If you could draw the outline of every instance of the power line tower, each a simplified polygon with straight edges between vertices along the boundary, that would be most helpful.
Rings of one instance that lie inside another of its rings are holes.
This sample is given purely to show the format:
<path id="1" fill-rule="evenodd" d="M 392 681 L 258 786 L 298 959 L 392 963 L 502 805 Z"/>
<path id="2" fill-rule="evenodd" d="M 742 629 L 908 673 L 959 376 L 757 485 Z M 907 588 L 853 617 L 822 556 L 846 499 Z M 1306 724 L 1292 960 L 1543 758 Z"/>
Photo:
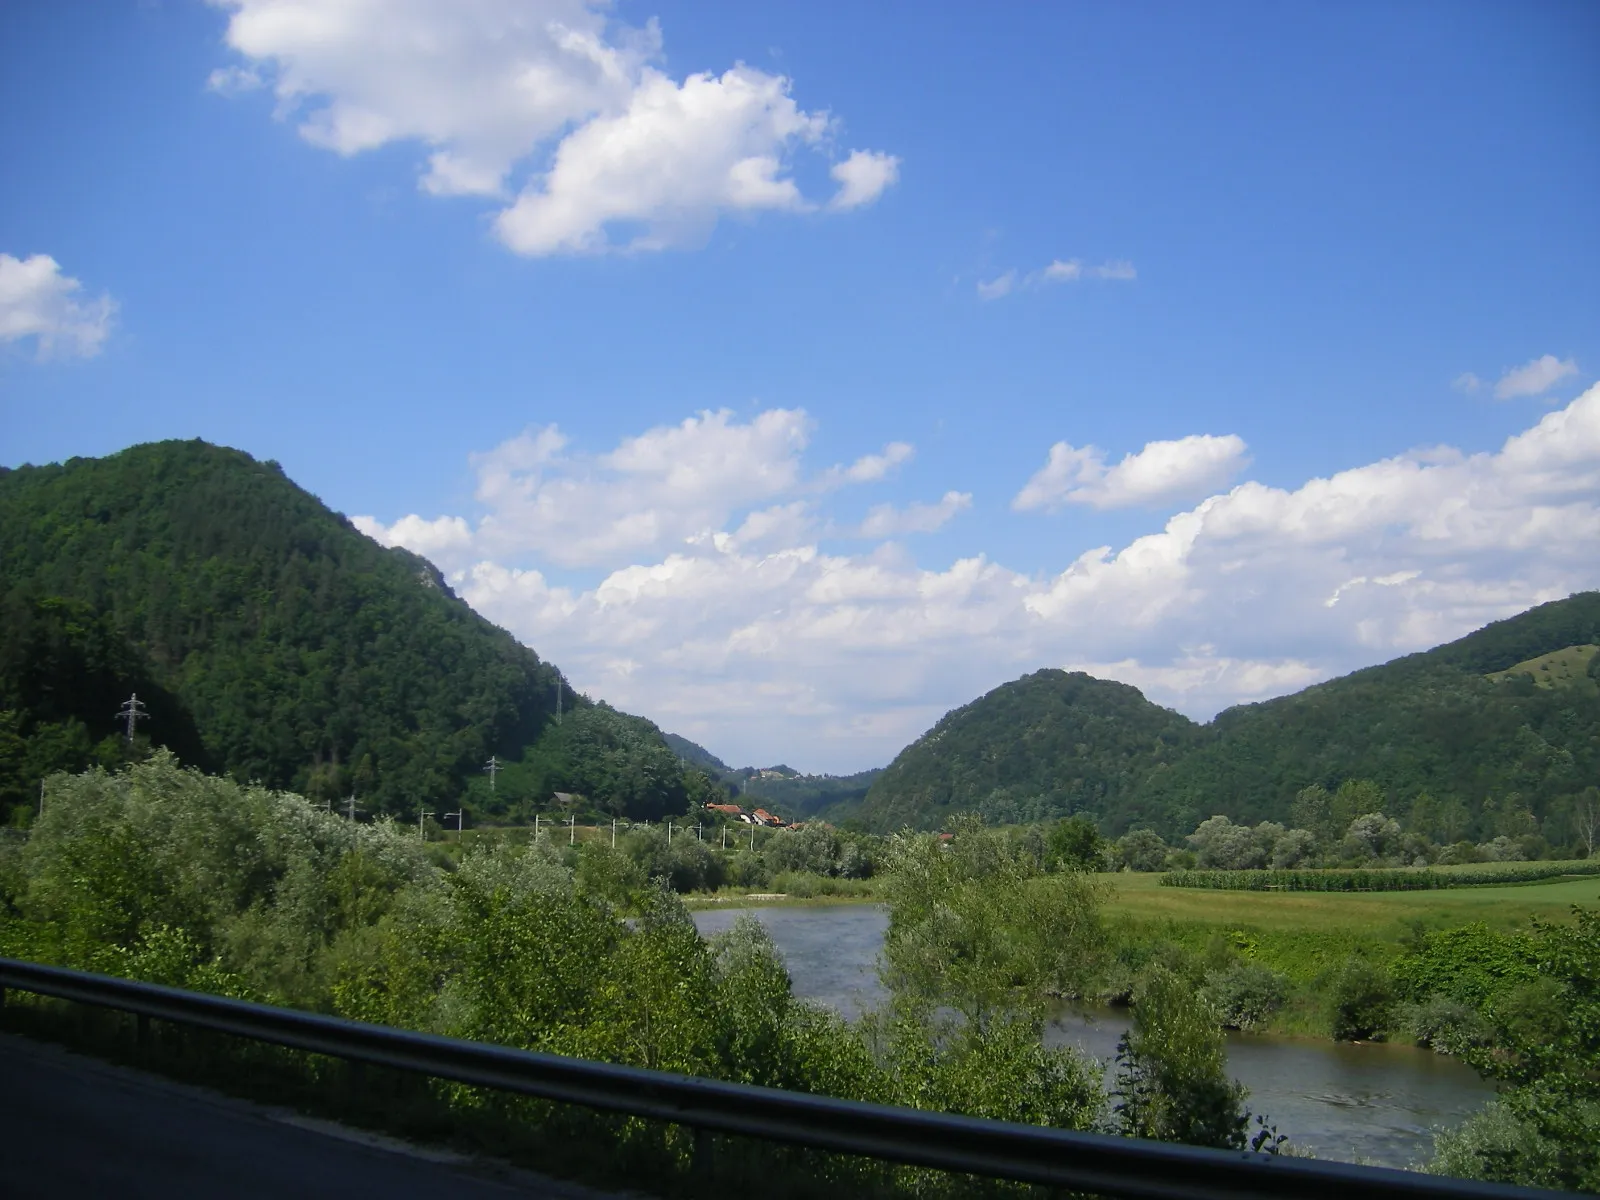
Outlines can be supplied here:
<path id="1" fill-rule="evenodd" d="M 353 792 L 342 805 L 346 812 L 347 819 L 353 822 L 357 813 L 366 811 L 357 807 L 355 794 Z"/>
<path id="2" fill-rule="evenodd" d="M 464 813 L 460 810 L 453 812 L 442 814 L 442 819 L 447 820 L 453 818 L 457 820 L 458 843 L 460 842 L 464 819 Z"/>
<path id="3" fill-rule="evenodd" d="M 496 756 L 491 755 L 491 757 L 484 766 L 483 770 L 488 773 L 491 781 L 491 791 L 495 791 L 496 776 L 499 771 L 503 769 Z"/>
<path id="4" fill-rule="evenodd" d="M 118 719 L 126 723 L 126 739 L 130 744 L 135 737 L 136 724 L 139 720 L 148 719 L 149 715 L 143 703 L 138 698 L 135 691 L 122 706 L 117 714 Z"/>

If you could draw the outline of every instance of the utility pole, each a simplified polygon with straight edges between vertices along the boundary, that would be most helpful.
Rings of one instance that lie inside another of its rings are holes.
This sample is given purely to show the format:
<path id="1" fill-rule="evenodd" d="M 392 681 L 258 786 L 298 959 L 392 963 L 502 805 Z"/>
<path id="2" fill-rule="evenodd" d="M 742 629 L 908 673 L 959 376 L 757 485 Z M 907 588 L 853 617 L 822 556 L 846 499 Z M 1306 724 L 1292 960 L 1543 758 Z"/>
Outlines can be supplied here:
<path id="1" fill-rule="evenodd" d="M 616 820 L 614 817 L 611 821 L 611 848 L 614 850 L 616 846 Z M 42 810 L 42 799 L 41 801 L 41 812 Z"/>
<path id="2" fill-rule="evenodd" d="M 534 841 L 537 842 L 539 835 L 539 830 L 540 818 L 537 812 L 535 814 L 535 834 Z"/>
<path id="3" fill-rule="evenodd" d="M 344 802 L 347 818 L 352 822 L 354 821 L 357 811 L 364 811 L 357 808 L 355 795 L 353 791 L 349 798 Z"/>
<path id="4" fill-rule="evenodd" d="M 569 816 L 569 846 L 575 845 L 575 813 Z"/>
<path id="5" fill-rule="evenodd" d="M 670 847 L 673 829 L 672 821 L 668 820 L 667 823 L 667 846 Z"/>
<path id="6" fill-rule="evenodd" d="M 136 693 L 131 694 L 129 700 L 124 703 L 117 714 L 118 719 L 126 723 L 126 740 L 131 744 L 135 735 L 137 720 L 148 719 L 149 715 Z"/>
<path id="7" fill-rule="evenodd" d="M 725 851 L 727 848 L 727 826 L 724 824 L 722 831 L 722 844 L 721 848 Z"/>
<path id="8" fill-rule="evenodd" d="M 697 840 L 703 840 L 702 835 L 702 823 L 697 822 L 696 827 L 696 836 Z"/>
<path id="9" fill-rule="evenodd" d="M 45 792 L 45 781 L 41 777 L 40 785 L 39 814 L 41 818 L 44 810 Z"/>
<path id="10" fill-rule="evenodd" d="M 436 815 L 432 810 L 421 809 L 419 813 L 419 838 L 424 841 L 426 840 L 425 825 L 426 818 L 432 816 Z"/>
<path id="11" fill-rule="evenodd" d="M 556 681 L 556 709 L 555 718 L 557 725 L 562 722 L 563 708 L 562 685 L 559 675 Z"/>
<path id="12" fill-rule="evenodd" d="M 457 820 L 458 834 L 458 844 L 461 840 L 461 835 L 464 819 L 463 811 L 459 811 L 443 814 L 443 818 L 447 820 L 453 817 Z"/>
<path id="13" fill-rule="evenodd" d="M 499 771 L 503 769 L 503 765 L 499 764 L 496 756 L 492 755 L 484 767 L 484 771 L 488 773 L 491 781 L 491 791 L 495 791 L 496 776 Z"/>

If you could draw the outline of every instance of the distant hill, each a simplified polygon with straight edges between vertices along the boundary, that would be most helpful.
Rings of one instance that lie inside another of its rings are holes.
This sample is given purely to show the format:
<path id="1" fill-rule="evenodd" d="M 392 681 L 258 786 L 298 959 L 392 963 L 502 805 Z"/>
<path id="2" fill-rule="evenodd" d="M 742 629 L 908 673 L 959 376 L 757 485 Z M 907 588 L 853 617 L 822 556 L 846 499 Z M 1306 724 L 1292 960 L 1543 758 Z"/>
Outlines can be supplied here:
<path id="1" fill-rule="evenodd" d="M 732 770 L 726 764 L 705 748 L 679 735 L 671 733 L 663 733 L 663 737 L 667 745 L 678 758 L 692 766 L 721 775 Z"/>
<path id="2" fill-rule="evenodd" d="M 846 776 L 806 775 L 784 766 L 769 768 L 746 768 L 723 775 L 723 782 L 738 788 L 742 797 L 764 803 L 792 820 L 820 819 L 838 823 L 856 815 L 872 783 L 882 772 L 881 767 Z"/>
<path id="3" fill-rule="evenodd" d="M 1600 704 L 1592 687 L 1600 673 L 1600 657 L 1587 648 L 1600 642 L 1600 592 L 1546 604 L 1450 643 L 1266 702 L 1229 709 L 1204 726 L 1147 702 L 1136 689 L 1065 672 L 1045 670 L 1003 686 L 949 715 L 899 755 L 868 792 L 860 817 L 871 827 L 936 826 L 952 811 L 975 810 L 994 820 L 1034 819 L 1077 811 L 1092 813 L 1109 833 L 1144 824 L 1172 836 L 1217 812 L 1238 820 L 1285 819 L 1295 792 L 1314 783 L 1333 788 L 1348 779 L 1372 779 L 1401 810 L 1420 792 L 1461 799 L 1473 815 L 1513 794 L 1541 817 L 1566 797 L 1600 780 Z"/>
<path id="4" fill-rule="evenodd" d="M 133 691 L 149 709 L 139 738 L 171 747 L 187 762 L 331 801 L 354 794 L 362 811 L 414 814 L 424 804 L 441 813 L 465 802 L 472 817 L 524 813 L 557 790 L 579 793 L 601 807 L 645 818 L 684 810 L 705 779 L 683 768 L 654 725 L 576 696 L 554 667 L 460 601 L 430 563 L 401 549 L 384 549 L 286 478 L 278 465 L 198 441 L 147 444 L 107 457 L 0 472 L 0 806 L 36 803 L 39 779 L 50 771 L 117 762 L 128 753 L 114 714 Z M 492 787 L 482 768 L 491 754 L 504 764 Z M 555 720 L 556 688 L 563 688 L 565 719 Z"/>

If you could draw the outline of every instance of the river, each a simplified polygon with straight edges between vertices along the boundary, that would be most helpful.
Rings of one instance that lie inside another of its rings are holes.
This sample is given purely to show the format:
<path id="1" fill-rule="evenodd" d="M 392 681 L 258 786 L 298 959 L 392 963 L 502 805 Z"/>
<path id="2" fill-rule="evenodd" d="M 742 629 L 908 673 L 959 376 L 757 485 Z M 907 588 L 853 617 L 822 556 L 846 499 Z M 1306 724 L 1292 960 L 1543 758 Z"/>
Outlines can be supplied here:
<path id="1" fill-rule="evenodd" d="M 1251 1111 L 1265 1113 L 1283 1134 L 1320 1157 L 1404 1167 L 1430 1157 L 1432 1129 L 1458 1125 L 1493 1095 L 1493 1088 L 1461 1063 L 1412 1046 L 1353 1044 L 1230 1033 L 1227 1044 L 1230 1072 L 1249 1088 Z M 786 963 L 797 995 L 828 1004 L 851 1016 L 883 999 L 875 967 L 887 925 L 886 913 L 874 904 L 698 910 L 693 917 L 706 937 L 726 929 L 744 912 L 761 919 Z M 1127 1022 L 1121 1010 L 1063 1010 L 1046 1030 L 1046 1042 L 1071 1044 L 1108 1064 Z"/>

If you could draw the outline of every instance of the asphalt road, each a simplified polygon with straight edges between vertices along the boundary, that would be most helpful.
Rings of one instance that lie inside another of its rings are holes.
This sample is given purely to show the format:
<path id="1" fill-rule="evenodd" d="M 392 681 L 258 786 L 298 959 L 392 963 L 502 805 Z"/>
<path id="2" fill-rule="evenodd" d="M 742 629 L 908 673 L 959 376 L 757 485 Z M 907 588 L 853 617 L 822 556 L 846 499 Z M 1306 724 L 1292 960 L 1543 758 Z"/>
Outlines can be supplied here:
<path id="1" fill-rule="evenodd" d="M 609 1200 L 603 1193 L 493 1164 L 474 1162 L 226 1097 L 10 1036 L 0 1039 L 0 1198 L 75 1198 L 216 1197 L 243 1200 L 353 1200 L 367 1196 L 393 1200 L 511 1200 L 536 1196 L 553 1200 Z"/>

